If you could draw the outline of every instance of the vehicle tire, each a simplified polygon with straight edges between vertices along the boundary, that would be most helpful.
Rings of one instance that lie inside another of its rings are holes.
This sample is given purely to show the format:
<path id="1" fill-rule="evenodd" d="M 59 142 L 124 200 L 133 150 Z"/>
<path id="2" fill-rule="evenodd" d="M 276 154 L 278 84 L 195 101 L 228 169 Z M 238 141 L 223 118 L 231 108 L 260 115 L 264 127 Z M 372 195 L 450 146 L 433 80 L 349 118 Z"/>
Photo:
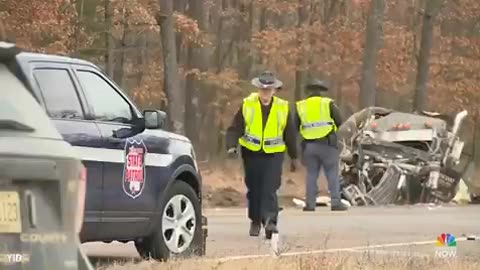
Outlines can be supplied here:
<path id="1" fill-rule="evenodd" d="M 144 238 L 146 239 L 141 239 L 141 241 L 134 241 L 135 247 L 140 256 L 145 259 L 148 259 L 150 254 L 149 253 L 149 244 L 150 246 L 149 238 Z"/>
<path id="2" fill-rule="evenodd" d="M 172 257 L 177 257 L 184 258 L 197 255 L 199 256 L 203 254 L 203 249 L 202 222 L 200 200 L 191 186 L 184 182 L 177 180 L 173 184 L 163 199 L 160 216 L 160 221 L 153 235 L 149 237 L 141 244 L 136 248 L 143 257 L 150 257 L 157 260 L 165 261 Z"/>

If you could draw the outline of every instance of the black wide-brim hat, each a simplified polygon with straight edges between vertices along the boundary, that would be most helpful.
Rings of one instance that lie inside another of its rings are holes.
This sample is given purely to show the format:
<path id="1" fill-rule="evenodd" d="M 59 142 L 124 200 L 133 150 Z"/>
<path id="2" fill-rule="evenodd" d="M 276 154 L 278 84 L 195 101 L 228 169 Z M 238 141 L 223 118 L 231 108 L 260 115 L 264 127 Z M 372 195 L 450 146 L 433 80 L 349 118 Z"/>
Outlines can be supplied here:
<path id="1" fill-rule="evenodd" d="M 283 82 L 277 79 L 273 73 L 274 72 L 266 71 L 262 73 L 257 77 L 251 80 L 251 84 L 256 87 L 262 89 L 270 88 L 279 89 L 283 86 Z"/>
<path id="2" fill-rule="evenodd" d="M 305 87 L 305 91 L 315 91 L 324 92 L 329 90 L 330 86 L 329 82 L 323 80 L 315 79 L 311 79 L 313 80 L 309 80 Z"/>

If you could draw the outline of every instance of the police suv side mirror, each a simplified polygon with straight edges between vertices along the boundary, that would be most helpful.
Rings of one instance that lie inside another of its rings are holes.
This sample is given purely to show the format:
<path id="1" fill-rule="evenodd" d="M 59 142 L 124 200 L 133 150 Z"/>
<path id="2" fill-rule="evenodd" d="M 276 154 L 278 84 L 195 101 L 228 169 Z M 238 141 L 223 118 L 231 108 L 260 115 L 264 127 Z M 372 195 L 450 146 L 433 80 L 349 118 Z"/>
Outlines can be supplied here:
<path id="1" fill-rule="evenodd" d="M 150 129 L 163 129 L 165 125 L 166 119 L 166 113 L 162 111 L 156 110 L 145 110 L 144 113 L 145 128 Z"/>

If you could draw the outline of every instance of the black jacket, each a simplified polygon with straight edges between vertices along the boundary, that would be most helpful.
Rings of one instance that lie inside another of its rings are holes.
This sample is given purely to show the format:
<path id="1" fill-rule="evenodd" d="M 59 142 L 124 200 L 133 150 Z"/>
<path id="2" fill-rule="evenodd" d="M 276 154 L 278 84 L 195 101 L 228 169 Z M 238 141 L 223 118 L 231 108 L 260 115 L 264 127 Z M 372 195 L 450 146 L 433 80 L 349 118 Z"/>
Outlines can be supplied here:
<path id="1" fill-rule="evenodd" d="M 245 122 L 243 116 L 242 109 L 241 105 L 226 132 L 226 145 L 227 149 L 234 148 L 238 145 L 238 139 L 244 135 L 245 126 Z M 293 113 L 289 110 L 287 121 L 283 136 L 287 149 L 289 156 L 293 159 L 297 159 L 297 151 L 296 138 L 297 134 L 293 120 Z M 262 116 L 263 128 L 264 130 L 270 111 L 273 101 L 268 105 L 261 105 L 262 112 Z M 242 147 L 242 156 L 255 155 L 272 155 L 266 153 L 262 150 L 255 152 Z"/>
<path id="2" fill-rule="evenodd" d="M 333 130 L 330 134 L 323 138 L 311 140 L 303 139 L 302 137 L 302 148 L 306 142 L 312 142 L 327 143 L 331 145 L 336 147 L 337 145 L 337 136 L 336 134 Z M 338 129 L 343 122 L 343 119 L 340 110 L 333 101 L 331 101 L 330 106 L 330 111 L 331 115 Z M 301 122 L 300 117 L 297 111 L 295 105 L 295 111 L 294 118 L 296 131 L 299 132 L 300 130 L 300 126 Z M 319 96 L 321 96 L 316 94 L 308 97 Z"/>

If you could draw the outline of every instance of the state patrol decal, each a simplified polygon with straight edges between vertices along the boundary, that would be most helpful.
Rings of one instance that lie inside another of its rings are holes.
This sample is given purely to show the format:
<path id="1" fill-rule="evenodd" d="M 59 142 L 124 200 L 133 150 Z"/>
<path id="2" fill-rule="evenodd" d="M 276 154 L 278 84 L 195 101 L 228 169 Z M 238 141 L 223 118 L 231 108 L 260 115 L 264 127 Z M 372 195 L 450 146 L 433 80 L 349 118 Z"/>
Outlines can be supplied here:
<path id="1" fill-rule="evenodd" d="M 147 149 L 143 141 L 144 140 L 127 139 L 125 146 L 125 157 L 123 179 L 122 183 L 124 192 L 130 197 L 134 199 L 140 196 L 144 190 L 146 177 L 145 162 L 145 158 L 147 153 Z"/>

